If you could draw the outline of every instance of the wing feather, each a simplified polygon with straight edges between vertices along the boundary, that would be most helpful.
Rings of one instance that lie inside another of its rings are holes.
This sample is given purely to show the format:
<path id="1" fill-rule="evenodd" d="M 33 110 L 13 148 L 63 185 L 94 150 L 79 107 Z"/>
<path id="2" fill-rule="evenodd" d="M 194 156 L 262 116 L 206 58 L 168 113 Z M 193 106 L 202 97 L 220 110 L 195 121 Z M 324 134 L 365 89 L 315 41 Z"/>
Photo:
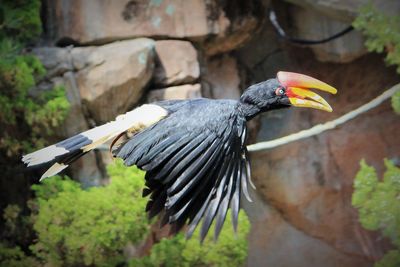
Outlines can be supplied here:
<path id="1" fill-rule="evenodd" d="M 189 166 L 194 166 L 190 164 L 190 163 L 198 157 L 200 157 L 200 159 L 205 158 L 200 155 L 204 152 L 209 151 L 208 147 L 211 143 L 215 141 L 216 136 L 210 134 L 207 138 L 196 147 L 175 166 L 172 166 L 172 169 L 169 174 L 167 174 L 163 180 L 163 183 L 167 183 L 176 178 L 178 174 Z"/>
<path id="2" fill-rule="evenodd" d="M 143 195 L 150 195 L 150 199 L 146 209 L 152 217 L 164 210 L 161 225 L 171 223 L 171 233 L 179 231 L 184 225 L 188 224 L 186 237 L 190 237 L 201 222 L 200 239 L 203 241 L 213 223 L 215 223 L 214 237 L 217 238 L 223 225 L 228 209 L 232 208 L 232 216 L 233 226 L 236 231 L 237 226 L 241 191 L 243 187 L 247 190 L 248 178 L 244 143 L 247 135 L 245 119 L 240 117 L 233 107 L 228 105 L 226 111 L 219 106 L 212 107 L 208 104 L 202 108 L 198 105 L 207 100 L 199 100 L 187 103 L 176 102 L 179 107 L 175 109 L 174 103 L 168 103 L 170 115 L 163 120 L 137 134 L 116 151 L 116 155 L 123 158 L 128 166 L 135 165 L 146 171 L 146 187 L 143 191 Z M 193 112 L 195 106 L 197 111 Z"/>
<path id="3" fill-rule="evenodd" d="M 183 137 L 178 141 L 171 145 L 166 149 L 162 152 L 157 155 L 156 156 L 152 161 L 142 166 L 140 166 L 143 170 L 148 171 L 152 170 L 157 168 L 167 160 L 171 158 L 171 156 L 176 155 L 175 153 L 180 149 L 185 146 L 191 141 L 193 141 L 193 137 L 189 134 L 187 134 L 187 135 Z"/>

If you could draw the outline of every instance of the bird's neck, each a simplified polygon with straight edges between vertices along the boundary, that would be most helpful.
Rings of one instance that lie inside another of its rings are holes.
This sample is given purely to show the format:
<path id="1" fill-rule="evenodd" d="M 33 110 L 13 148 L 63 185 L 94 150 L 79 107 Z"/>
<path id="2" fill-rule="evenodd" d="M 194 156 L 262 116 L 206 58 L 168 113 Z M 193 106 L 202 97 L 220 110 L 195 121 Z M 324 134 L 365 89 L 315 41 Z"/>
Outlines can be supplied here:
<path id="1" fill-rule="evenodd" d="M 238 102 L 238 107 L 242 114 L 243 114 L 247 121 L 250 120 L 257 115 L 262 112 L 260 108 L 257 106 L 253 104 L 246 103 L 241 101 Z"/>

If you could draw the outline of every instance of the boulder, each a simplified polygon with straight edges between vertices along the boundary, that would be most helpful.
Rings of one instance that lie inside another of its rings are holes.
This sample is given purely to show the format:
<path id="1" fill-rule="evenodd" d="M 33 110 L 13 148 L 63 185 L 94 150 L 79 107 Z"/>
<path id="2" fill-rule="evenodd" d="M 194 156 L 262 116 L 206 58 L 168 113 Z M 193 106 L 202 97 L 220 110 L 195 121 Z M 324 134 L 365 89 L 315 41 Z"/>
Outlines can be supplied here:
<path id="1" fill-rule="evenodd" d="M 176 85 L 195 82 L 200 77 L 200 69 L 197 57 L 197 51 L 189 41 L 169 40 L 163 40 L 155 42 L 156 60 L 155 59 L 156 65 L 154 73 L 153 82 L 158 86 Z"/>
<path id="2" fill-rule="evenodd" d="M 206 71 L 202 79 L 204 85 L 207 89 L 208 97 L 219 99 L 237 99 L 241 96 L 240 83 L 240 79 L 238 70 L 238 66 L 235 58 L 227 55 L 218 57 L 214 57 L 208 60 L 205 67 Z"/>
<path id="3" fill-rule="evenodd" d="M 143 38 L 127 41 L 123 41 L 97 47 L 81 47 L 73 49 L 71 53 L 75 68 L 77 69 L 76 76 L 77 86 L 79 90 L 82 101 L 87 108 L 92 118 L 98 123 L 103 123 L 113 119 L 119 114 L 126 112 L 135 105 L 142 96 L 143 91 L 152 76 L 153 66 L 153 57 L 154 41 Z"/>
<path id="4" fill-rule="evenodd" d="M 61 0 L 45 0 L 47 16 L 47 22 L 46 27 L 51 39 L 61 44 L 103 44 L 117 40 L 130 39 L 140 37 L 155 37 L 188 39 L 199 42 L 206 41 L 206 51 L 211 54 L 229 51 L 243 44 L 251 35 L 263 15 L 263 10 L 258 2 L 248 1 L 221 1 L 213 0 L 209 1 L 199 0 L 184 1 L 178 0 L 123 0 L 110 2 L 106 0 L 79 0 L 75 1 Z"/>
<path id="5" fill-rule="evenodd" d="M 60 79 L 65 73 L 70 72 L 72 76 L 79 95 L 78 97 L 85 107 L 91 117 L 97 124 L 106 122 L 113 119 L 118 115 L 127 111 L 135 105 L 142 96 L 144 90 L 153 74 L 154 62 L 154 41 L 146 38 L 139 38 L 139 39 L 117 42 L 101 46 L 96 46 L 69 48 L 59 48 L 45 47 L 36 49 L 33 51 L 42 61 L 47 71 L 47 73 L 39 89 L 45 90 L 51 88 L 52 82 Z"/>
<path id="6" fill-rule="evenodd" d="M 70 52 L 72 48 L 44 47 L 34 48 L 32 52 L 39 58 L 40 62 L 41 61 L 47 72 L 45 78 L 50 79 L 57 76 L 62 76 L 65 72 L 73 70 L 73 66 L 71 61 Z"/>
<path id="7" fill-rule="evenodd" d="M 199 98 L 202 96 L 201 93 L 201 88 L 200 84 L 185 84 L 187 85 L 175 86 L 166 88 L 158 89 L 154 89 L 149 91 L 147 97 L 147 101 L 151 103 L 152 102 L 164 100 L 185 99 Z"/>

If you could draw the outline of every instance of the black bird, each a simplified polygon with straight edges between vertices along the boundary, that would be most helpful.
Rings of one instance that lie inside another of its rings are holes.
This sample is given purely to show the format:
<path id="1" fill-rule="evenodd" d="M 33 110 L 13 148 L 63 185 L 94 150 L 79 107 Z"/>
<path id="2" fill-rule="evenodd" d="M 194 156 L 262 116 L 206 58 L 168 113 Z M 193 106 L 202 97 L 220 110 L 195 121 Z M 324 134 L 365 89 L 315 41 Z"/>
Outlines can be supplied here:
<path id="1" fill-rule="evenodd" d="M 334 94 L 338 91 L 326 83 L 305 75 L 287 72 L 279 72 L 275 78 L 250 86 L 238 100 L 216 100 L 203 98 L 197 99 L 164 101 L 143 105 L 125 114 L 118 116 L 116 120 L 79 134 L 53 145 L 24 156 L 21 160 L 29 166 L 48 164 L 53 164 L 43 175 L 41 179 L 57 174 L 74 161 L 89 151 L 110 140 L 115 140 L 128 131 L 134 135 L 113 151 L 113 155 L 123 159 L 126 166 L 136 165 L 145 172 L 146 187 L 143 191 L 143 196 L 150 195 L 146 210 L 151 218 L 163 211 L 162 225 L 167 223 L 171 224 L 176 234 L 184 225 L 188 225 L 186 234 L 189 238 L 201 220 L 203 221 L 200 232 L 201 240 L 205 237 L 214 219 L 216 224 L 214 236 L 217 239 L 229 208 L 231 208 L 233 226 L 236 231 L 241 193 L 251 202 L 247 189 L 250 182 L 250 169 L 247 150 L 245 144 L 247 133 L 246 122 L 261 112 L 293 106 L 313 108 L 331 112 L 332 108 L 323 98 L 308 89 L 314 88 Z"/>

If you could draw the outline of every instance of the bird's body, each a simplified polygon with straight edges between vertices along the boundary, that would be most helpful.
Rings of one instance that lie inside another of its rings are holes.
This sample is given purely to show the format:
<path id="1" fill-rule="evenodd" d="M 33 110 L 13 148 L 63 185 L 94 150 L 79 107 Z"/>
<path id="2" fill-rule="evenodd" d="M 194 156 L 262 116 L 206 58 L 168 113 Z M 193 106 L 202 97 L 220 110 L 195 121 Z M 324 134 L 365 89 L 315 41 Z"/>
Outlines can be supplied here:
<path id="1" fill-rule="evenodd" d="M 187 223 L 187 237 L 191 236 L 197 225 L 202 221 L 200 235 L 203 240 L 213 221 L 216 220 L 215 237 L 219 234 L 229 208 L 231 208 L 234 228 L 236 229 L 241 197 L 242 193 L 249 201 L 248 186 L 252 184 L 250 180 L 250 168 L 245 144 L 247 133 L 246 122 L 261 112 L 286 107 L 291 105 L 316 108 L 331 111 L 329 104 L 319 96 L 304 88 L 311 87 L 335 93 L 335 89 L 326 84 L 307 76 L 289 73 L 282 73 L 280 79 L 272 79 L 249 87 L 239 100 L 216 100 L 203 98 L 190 100 L 179 100 L 163 101 L 144 105 L 118 117 L 114 121 L 79 134 L 46 148 L 24 156 L 23 161 L 29 166 L 52 163 L 52 167 L 41 177 L 43 178 L 57 174 L 75 160 L 89 151 L 110 140 L 116 140 L 126 132 L 134 133 L 132 137 L 112 151 L 114 156 L 122 158 L 127 166 L 135 165 L 146 171 L 146 187 L 143 191 L 144 196 L 151 195 L 146 209 L 151 217 L 163 213 L 162 224 L 168 223 L 172 225 L 173 232 L 177 232 Z M 296 83 L 301 85 L 301 88 L 289 87 Z M 306 100 L 306 97 L 314 100 Z"/>

